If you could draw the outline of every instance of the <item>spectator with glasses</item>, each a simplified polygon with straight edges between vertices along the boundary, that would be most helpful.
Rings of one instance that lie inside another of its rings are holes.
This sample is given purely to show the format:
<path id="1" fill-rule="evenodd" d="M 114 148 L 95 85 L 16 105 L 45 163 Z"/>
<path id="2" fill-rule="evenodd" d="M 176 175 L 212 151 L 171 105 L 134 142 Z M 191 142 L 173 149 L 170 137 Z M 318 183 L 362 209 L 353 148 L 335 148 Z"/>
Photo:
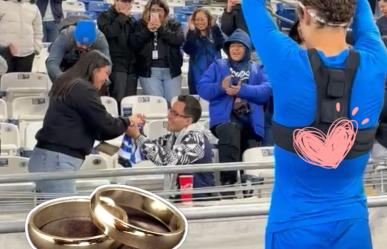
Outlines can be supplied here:
<path id="1" fill-rule="evenodd" d="M 213 63 L 204 74 L 198 86 L 199 96 L 209 101 L 210 125 L 212 133 L 219 138 L 218 146 L 219 150 L 219 162 L 234 162 L 241 161 L 241 156 L 244 150 L 253 147 L 259 146 L 261 141 L 264 136 L 264 114 L 263 105 L 269 101 L 271 94 L 271 87 L 264 74 L 261 66 L 256 63 L 250 61 L 251 43 L 247 33 L 242 30 L 238 29 L 225 41 L 224 49 L 229 59 L 220 59 Z M 234 184 L 237 180 L 237 171 L 228 171 L 226 172 L 221 172 L 221 183 L 224 185 Z"/>
<path id="2" fill-rule="evenodd" d="M 155 140 L 151 140 L 141 134 L 137 126 L 132 126 L 128 128 L 127 133 L 130 137 L 134 138 L 141 151 L 145 158 L 151 161 L 158 166 L 200 164 L 212 162 L 212 147 L 213 137 L 210 131 L 205 128 L 202 124 L 198 122 L 201 116 L 202 109 L 199 102 L 194 96 L 179 95 L 176 102 L 173 102 L 168 114 L 168 120 L 167 129 L 170 133 Z M 193 188 L 214 186 L 214 177 L 212 172 L 193 173 Z M 175 189 L 179 187 L 175 175 L 166 176 L 165 189 Z M 212 196 L 209 194 L 199 194 L 194 197 L 201 197 Z"/>
<path id="3" fill-rule="evenodd" d="M 186 41 L 183 47 L 184 52 L 190 56 L 189 64 L 188 81 L 189 90 L 190 94 L 197 94 L 197 85 L 205 71 L 215 60 L 221 58 L 221 52 L 224 42 L 224 38 L 222 33 L 214 18 L 212 16 L 209 11 L 203 8 L 198 8 L 193 13 L 189 20 L 189 29 L 186 36 Z"/>
<path id="4" fill-rule="evenodd" d="M 56 80 L 62 73 L 72 67 L 80 58 L 83 53 L 93 50 L 97 50 L 101 52 L 110 59 L 109 46 L 103 33 L 97 29 L 96 25 L 93 20 L 83 19 L 77 20 L 75 25 L 69 25 L 65 28 L 62 29 L 59 35 L 49 48 L 49 55 L 46 61 L 47 72 L 52 81 Z"/>
<path id="5" fill-rule="evenodd" d="M 181 68 L 183 61 L 183 56 L 181 51 L 181 47 L 184 42 L 184 34 L 180 23 L 169 17 L 169 8 L 166 2 L 162 0 L 150 0 L 144 8 L 142 18 L 138 23 L 134 36 L 135 44 L 137 52 L 137 69 L 141 85 L 146 95 L 162 96 L 170 102 L 172 98 L 179 95 L 181 91 Z"/>

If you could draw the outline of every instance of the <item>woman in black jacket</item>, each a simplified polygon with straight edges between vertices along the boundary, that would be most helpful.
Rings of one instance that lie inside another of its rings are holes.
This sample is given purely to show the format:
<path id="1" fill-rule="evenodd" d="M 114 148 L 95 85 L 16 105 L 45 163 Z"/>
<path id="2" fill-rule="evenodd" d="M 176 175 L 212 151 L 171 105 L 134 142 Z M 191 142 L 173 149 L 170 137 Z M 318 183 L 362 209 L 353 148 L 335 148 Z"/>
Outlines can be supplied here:
<path id="1" fill-rule="evenodd" d="M 110 73 L 111 62 L 107 57 L 98 51 L 95 50 L 85 53 L 74 66 L 64 73 L 55 81 L 49 94 L 50 100 L 49 107 L 45 117 L 42 129 L 36 135 L 37 142 L 30 159 L 28 167 L 30 172 L 78 171 L 86 155 L 90 154 L 95 140 L 107 140 L 115 138 L 125 132 L 128 126 L 132 123 L 139 123 L 143 119 L 140 115 L 129 119 L 125 118 L 113 118 L 106 110 L 102 104 L 98 92 L 105 83 Z M 59 181 L 41 181 L 37 182 L 37 190 L 41 192 L 68 193 L 75 192 L 74 180 L 63 180 Z"/>
<path id="2" fill-rule="evenodd" d="M 136 21 L 130 12 L 132 7 L 133 0 L 115 0 L 113 6 L 108 10 L 100 14 L 97 21 L 98 27 L 104 34 L 109 44 L 110 55 L 113 63 L 112 72 L 110 78 L 112 82 L 110 89 L 109 88 L 111 96 L 115 98 L 118 104 L 119 104 L 123 97 L 136 95 L 137 91 L 137 76 L 135 68 L 135 50 L 133 46 L 133 33 L 135 29 Z"/>
<path id="3" fill-rule="evenodd" d="M 184 33 L 180 23 L 168 18 L 169 10 L 168 5 L 162 0 L 150 0 L 145 7 L 142 18 L 139 22 L 134 37 L 138 49 L 137 58 L 138 73 L 140 77 L 140 83 L 146 95 L 150 95 L 163 96 L 170 102 L 173 97 L 180 95 L 181 89 L 181 68 L 183 60 L 182 53 L 180 49 L 184 41 Z"/>

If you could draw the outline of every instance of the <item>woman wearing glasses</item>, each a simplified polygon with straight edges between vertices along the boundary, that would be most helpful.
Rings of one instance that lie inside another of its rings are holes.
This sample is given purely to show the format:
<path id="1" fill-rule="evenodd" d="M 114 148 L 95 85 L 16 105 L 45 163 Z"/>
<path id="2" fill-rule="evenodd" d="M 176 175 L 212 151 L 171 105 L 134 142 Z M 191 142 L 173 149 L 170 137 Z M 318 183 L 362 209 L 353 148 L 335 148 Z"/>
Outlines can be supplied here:
<path id="1" fill-rule="evenodd" d="M 272 84 L 274 101 L 273 131 L 275 144 L 275 180 L 266 234 L 266 249 L 302 249 L 306 248 L 333 249 L 368 249 L 372 248 L 371 237 L 369 229 L 367 205 L 363 187 L 363 177 L 371 149 L 379 115 L 383 104 L 384 84 L 387 68 L 387 55 L 376 26 L 367 0 L 300 0 L 297 8 L 300 21 L 299 30 L 304 41 L 303 48 L 290 38 L 279 31 L 265 7 L 265 0 L 244 0 L 242 6 L 252 39 Z M 353 20 L 354 43 L 352 50 L 346 42 L 346 30 Z M 330 139 L 337 131 L 341 134 L 334 139 Z M 306 127 L 314 127 L 302 130 L 298 130 Z M 327 135 L 329 128 L 331 133 Z"/>

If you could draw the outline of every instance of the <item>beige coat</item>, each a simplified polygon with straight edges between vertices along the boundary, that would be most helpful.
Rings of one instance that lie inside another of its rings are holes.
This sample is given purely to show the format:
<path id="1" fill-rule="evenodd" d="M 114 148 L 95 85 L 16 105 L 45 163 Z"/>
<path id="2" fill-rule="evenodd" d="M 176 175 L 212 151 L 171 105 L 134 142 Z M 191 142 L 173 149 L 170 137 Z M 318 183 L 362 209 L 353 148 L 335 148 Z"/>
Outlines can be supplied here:
<path id="1" fill-rule="evenodd" d="M 7 46 L 12 43 L 16 45 L 18 49 L 16 56 L 21 57 L 27 56 L 35 52 L 40 52 L 43 46 L 42 41 L 43 38 L 42 21 L 41 15 L 36 5 L 31 3 L 27 0 L 21 0 L 21 2 L 17 2 L 17 0 L 7 0 L 9 1 L 0 0 L 0 45 Z"/>

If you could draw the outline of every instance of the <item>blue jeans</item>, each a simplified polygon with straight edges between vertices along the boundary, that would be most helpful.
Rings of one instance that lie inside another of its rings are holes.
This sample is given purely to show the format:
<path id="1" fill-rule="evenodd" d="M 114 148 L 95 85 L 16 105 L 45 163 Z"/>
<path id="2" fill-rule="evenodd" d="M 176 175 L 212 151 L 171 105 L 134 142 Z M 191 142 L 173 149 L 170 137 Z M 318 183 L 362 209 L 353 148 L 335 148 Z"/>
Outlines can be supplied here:
<path id="1" fill-rule="evenodd" d="M 43 42 L 54 42 L 56 38 L 57 37 L 59 32 L 58 27 L 58 23 L 54 21 L 44 21 L 43 24 L 43 32 L 44 36 L 43 38 Z"/>
<path id="2" fill-rule="evenodd" d="M 30 158 L 29 164 L 28 166 L 29 172 L 53 172 L 78 171 L 83 163 L 83 159 L 76 158 L 65 154 L 52 151 L 35 147 Z M 44 193 L 76 193 L 75 184 L 75 179 L 69 180 L 63 180 L 41 181 L 36 181 L 37 191 Z"/>
<path id="3" fill-rule="evenodd" d="M 151 67 L 151 78 L 140 77 L 140 84 L 144 91 L 144 94 L 148 95 L 161 96 L 163 97 L 170 103 L 173 97 L 177 96 L 181 94 L 181 84 L 182 80 L 181 75 L 171 79 L 170 68 L 159 68 Z"/>

